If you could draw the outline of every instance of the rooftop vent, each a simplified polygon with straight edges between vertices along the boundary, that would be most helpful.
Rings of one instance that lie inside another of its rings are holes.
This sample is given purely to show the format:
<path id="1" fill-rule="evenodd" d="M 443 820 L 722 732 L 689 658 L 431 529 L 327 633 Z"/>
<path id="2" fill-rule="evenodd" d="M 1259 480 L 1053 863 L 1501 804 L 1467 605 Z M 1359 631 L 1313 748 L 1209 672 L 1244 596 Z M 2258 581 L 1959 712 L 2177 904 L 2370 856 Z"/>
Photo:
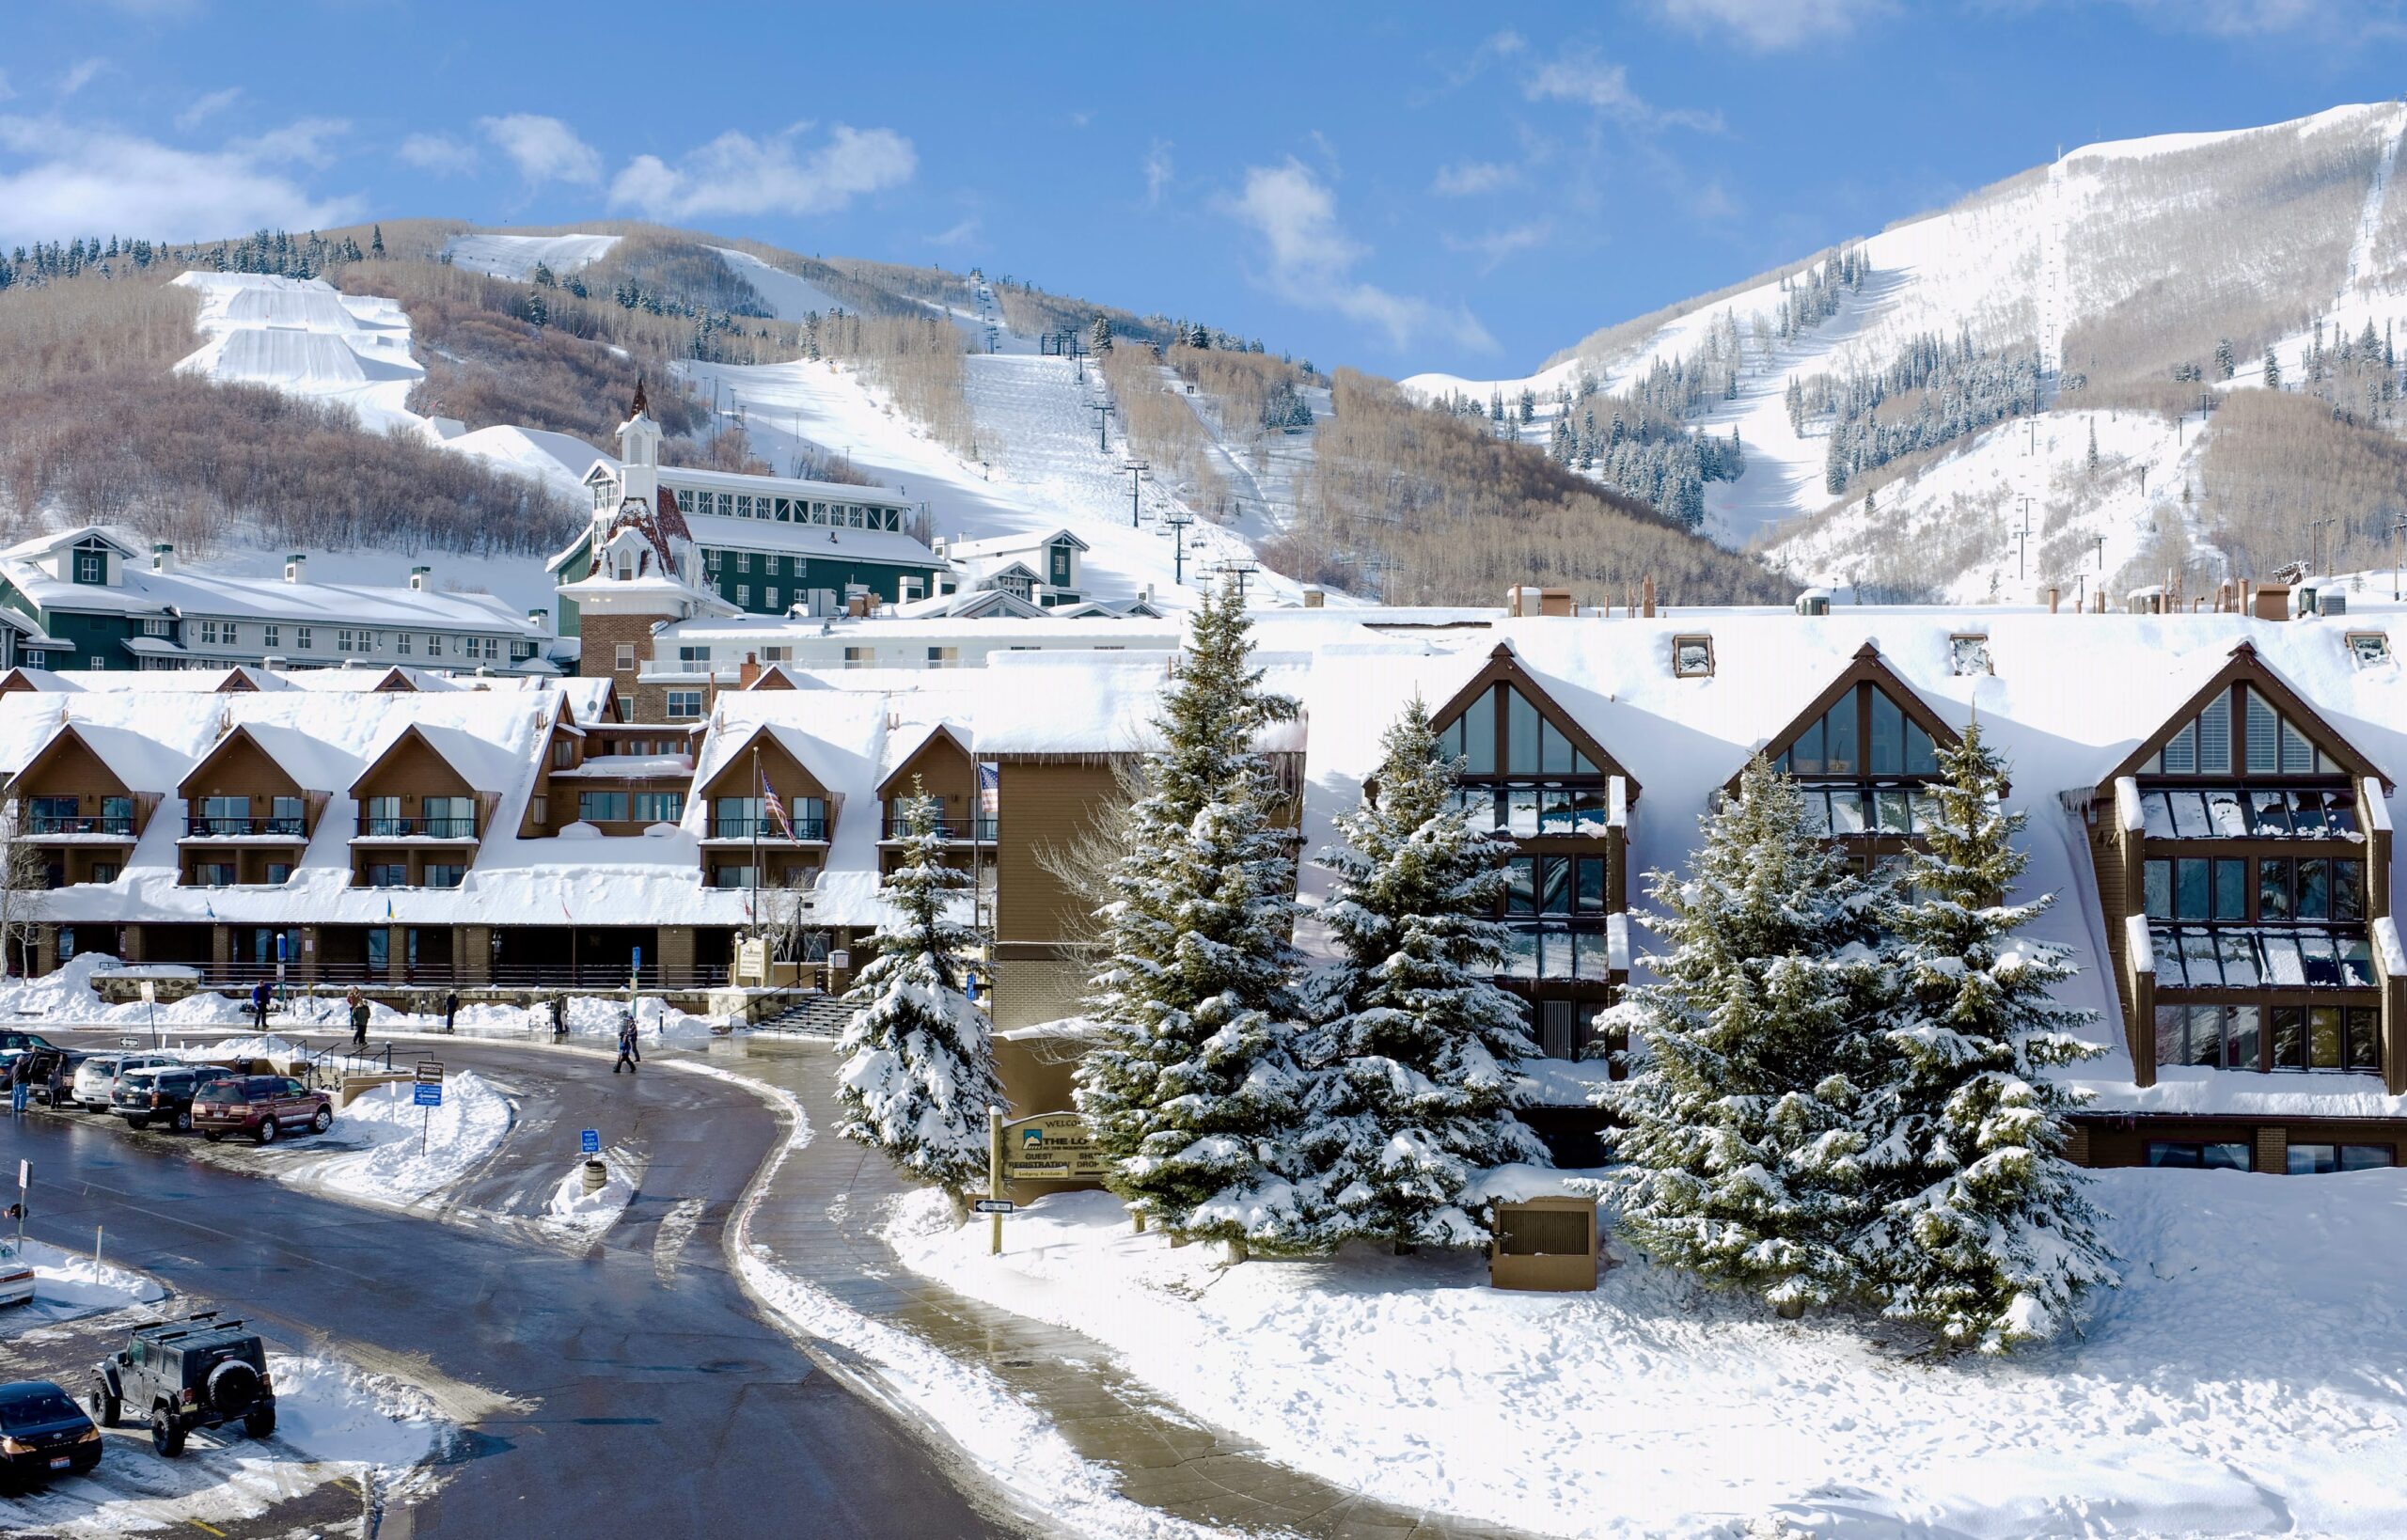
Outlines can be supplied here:
<path id="1" fill-rule="evenodd" d="M 306 555 L 299 553 L 294 553 L 288 556 L 284 571 L 284 580 L 289 583 L 298 584 L 306 581 Z"/>
<path id="2" fill-rule="evenodd" d="M 176 570 L 175 552 L 174 546 L 167 542 L 156 542 L 153 546 L 151 565 L 153 573 L 171 574 Z"/>
<path id="3" fill-rule="evenodd" d="M 409 586 L 413 590 L 425 590 L 429 585 L 430 566 L 415 566 L 410 570 Z"/>
<path id="4" fill-rule="evenodd" d="M 1802 591 L 1797 598 L 1794 605 L 1796 613 L 1801 616 L 1826 616 L 1830 614 L 1833 602 L 1833 594 L 1830 589 L 1822 588 L 1812 588 Z"/>

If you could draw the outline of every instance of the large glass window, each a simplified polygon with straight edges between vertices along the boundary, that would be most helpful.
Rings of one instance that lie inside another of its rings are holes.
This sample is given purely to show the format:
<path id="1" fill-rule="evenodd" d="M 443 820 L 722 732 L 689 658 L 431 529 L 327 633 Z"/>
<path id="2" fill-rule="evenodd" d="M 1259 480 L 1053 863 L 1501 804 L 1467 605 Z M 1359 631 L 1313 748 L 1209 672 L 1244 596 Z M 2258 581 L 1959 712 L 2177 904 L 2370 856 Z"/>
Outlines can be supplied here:
<path id="1" fill-rule="evenodd" d="M 2252 1169 L 2249 1145 L 2242 1141 L 2208 1142 L 2148 1140 L 2145 1147 L 2145 1163 L 2151 1167 L 2222 1170 L 2246 1171 Z"/>
<path id="2" fill-rule="evenodd" d="M 1459 717 L 1439 731 L 1441 753 L 1463 762 L 1468 776 L 1521 775 L 1595 776 L 1602 773 L 1551 720 L 1547 719 L 1533 702 L 1508 684 L 1499 684 L 1471 702 Z"/>
<path id="3" fill-rule="evenodd" d="M 628 815 L 628 794 L 621 791 L 586 791 L 578 794 L 579 820 L 590 823 L 624 822 Z"/>

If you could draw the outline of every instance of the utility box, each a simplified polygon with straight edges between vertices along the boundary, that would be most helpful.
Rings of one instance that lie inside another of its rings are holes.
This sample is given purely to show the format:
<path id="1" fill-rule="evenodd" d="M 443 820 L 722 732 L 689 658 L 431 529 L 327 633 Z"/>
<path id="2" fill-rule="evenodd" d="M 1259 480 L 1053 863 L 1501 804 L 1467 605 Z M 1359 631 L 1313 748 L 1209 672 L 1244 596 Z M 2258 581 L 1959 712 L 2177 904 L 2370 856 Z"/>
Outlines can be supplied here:
<path id="1" fill-rule="evenodd" d="M 1496 1236 L 1491 1245 L 1491 1286 L 1501 1289 L 1552 1292 L 1594 1291 L 1598 1280 L 1597 1210 L 1594 1200 L 1565 1196 L 1542 1196 L 1496 1203 Z"/>

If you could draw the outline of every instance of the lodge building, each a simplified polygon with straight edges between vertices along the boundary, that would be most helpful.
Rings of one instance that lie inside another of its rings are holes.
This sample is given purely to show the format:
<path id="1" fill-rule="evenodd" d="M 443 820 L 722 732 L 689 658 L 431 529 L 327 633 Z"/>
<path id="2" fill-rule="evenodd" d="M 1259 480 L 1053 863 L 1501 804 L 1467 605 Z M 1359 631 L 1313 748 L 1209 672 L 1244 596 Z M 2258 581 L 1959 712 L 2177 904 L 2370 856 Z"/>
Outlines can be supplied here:
<path id="1" fill-rule="evenodd" d="M 1298 944 L 1314 952 L 1330 873 L 1311 862 L 1375 773 L 1380 731 L 1416 696 L 1463 768 L 1462 802 L 1517 846 L 1497 917 L 1512 940 L 1498 982 L 1523 999 L 1545 1058 L 1531 1066 L 1531 1120 L 1571 1159 L 1596 1127 L 1586 1094 L 1624 1066 L 1626 1046 L 1597 1017 L 1645 968 L 1647 874 L 1684 866 L 1705 816 L 1757 753 L 1795 778 L 1826 834 L 1866 864 L 1899 858 L 1922 834 L 1941 755 L 1974 718 L 2011 770 L 2007 805 L 2028 818 L 2020 901 L 2053 893 L 2030 935 L 2069 950 L 2082 970 L 2061 998 L 2092 1013 L 2102 1057 L 2066 1072 L 2092 1099 L 2076 1123 L 2081 1159 L 2310 1172 L 2395 1162 L 2407 1143 L 2407 970 L 2392 909 L 2394 769 L 2407 755 L 2407 693 L 2384 611 L 2336 619 L 1836 608 L 1823 614 L 1707 610 L 1652 619 L 1420 608 L 1260 610 L 1254 634 L 1266 684 L 1301 705 L 1262 735 L 1304 852 Z M 901 846 L 900 808 L 915 785 L 938 799 L 949 857 L 976 877 L 965 907 L 993 937 L 982 976 L 998 1030 L 1032 1042 L 1083 1010 L 1096 932 L 1094 890 L 1063 867 L 1150 746 L 1175 638 L 1141 620 L 1030 619 L 1048 643 L 935 669 L 909 656 L 912 620 L 873 622 L 903 642 L 864 662 L 779 659 L 700 669 L 674 713 L 634 668 L 526 679 L 376 669 L 33 672 L 0 676 L 0 763 L 20 840 L 38 856 L 36 971 L 91 951 L 243 985 L 286 957 L 295 981 L 606 987 L 709 989 L 728 982 L 740 935 L 772 929 L 839 989 Z M 611 520 L 606 573 L 585 578 L 588 663 L 618 615 L 631 635 L 731 625 L 657 492 Z"/>

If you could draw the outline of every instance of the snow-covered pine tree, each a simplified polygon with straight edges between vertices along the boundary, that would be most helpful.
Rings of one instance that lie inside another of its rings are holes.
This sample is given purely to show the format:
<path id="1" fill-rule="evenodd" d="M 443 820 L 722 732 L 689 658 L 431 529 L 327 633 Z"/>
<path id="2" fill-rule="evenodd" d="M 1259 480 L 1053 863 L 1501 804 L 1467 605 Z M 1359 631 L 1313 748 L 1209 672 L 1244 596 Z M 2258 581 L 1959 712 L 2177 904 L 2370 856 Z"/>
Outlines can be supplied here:
<path id="1" fill-rule="evenodd" d="M 1488 981 L 1503 963 L 1505 937 L 1491 913 L 1506 883 L 1511 843 L 1483 827 L 1455 798 L 1458 767 L 1442 757 L 1424 705 L 1416 697 L 1386 732 L 1376 779 L 1338 826 L 1346 845 L 1323 851 L 1315 860 L 1341 879 L 1323 918 L 1342 954 L 1307 982 L 1313 1026 L 1302 1039 L 1312 1076 L 1300 1140 L 1308 1232 L 1321 1248 L 1357 1238 L 1448 1249 L 1486 1245 L 1490 1233 L 1465 1194 L 1481 1171 L 1511 1163 L 1549 1163 L 1543 1144 L 1510 1112 L 1517 1062 L 1536 1053 L 1520 1002 Z"/>
<path id="2" fill-rule="evenodd" d="M 1092 1009 L 1101 1032 L 1078 1069 L 1076 1100 L 1111 1170 L 1107 1184 L 1140 1217 L 1179 1236 L 1230 1241 L 1266 1251 L 1302 1249 L 1292 1183 L 1294 1123 L 1306 1080 L 1296 1061 L 1295 836 L 1275 822 L 1279 794 L 1270 764 L 1254 742 L 1266 726 L 1295 715 L 1294 700 L 1261 690 L 1241 597 L 1232 581 L 1197 606 L 1177 677 L 1156 721 L 1164 743 L 1144 763 L 1145 794 L 1130 808 L 1128 848 L 1114 872 Z"/>
<path id="3" fill-rule="evenodd" d="M 2050 1071 L 2104 1052 L 2074 1033 L 2090 1014 L 2055 1004 L 2052 988 L 2076 972 L 2064 949 L 2016 935 L 2053 902 L 2051 894 L 2019 905 L 2008 895 L 2026 860 L 2012 842 L 2025 817 L 2004 809 L 2005 770 L 1974 724 L 1942 758 L 1926 841 L 1886 921 L 1896 994 L 1886 1024 L 1869 1042 L 1884 1062 L 1863 1073 L 1865 1184 L 1874 1207 L 1855 1247 L 1857 1261 L 1886 1315 L 1923 1323 L 1949 1345 L 1998 1352 L 2060 1329 L 2078 1293 L 2117 1281 L 2077 1171 L 2064 1157 L 2066 1113 L 2087 1098 L 2055 1081 Z"/>
<path id="4" fill-rule="evenodd" d="M 937 806 L 916 780 L 903 809 L 906 832 L 898 868 L 885 879 L 879 893 L 891 917 L 869 941 L 875 953 L 843 998 L 856 1007 L 838 1044 L 844 1061 L 839 1075 L 842 1136 L 882 1148 L 905 1169 L 959 1195 L 984 1181 L 987 1170 L 987 1108 L 1002 1101 L 985 1017 L 963 992 L 963 960 L 976 941 L 975 932 L 947 917 L 949 900 L 970 886 L 971 876 L 945 864 L 945 842 L 938 833 Z"/>
<path id="5" fill-rule="evenodd" d="M 2280 389 L 2282 380 L 2281 368 L 2273 346 L 2269 344 L 2264 352 L 2262 382 L 2267 388 Z"/>
<path id="6" fill-rule="evenodd" d="M 1645 960 L 1659 982 L 1635 986 L 1599 1019 L 1628 1029 L 1643 1054 L 1628 1079 L 1601 1088 L 1596 1099 L 1623 1123 L 1610 1139 L 1618 1168 L 1594 1188 L 1618 1204 L 1617 1227 L 1659 1263 L 1692 1271 L 1712 1285 L 1746 1289 L 1785 1309 L 1848 1298 L 1859 1291 L 1859 1269 L 1850 1244 L 1863 1218 L 1855 1089 L 1846 1074 L 1879 1007 L 1883 984 L 1876 936 L 1889 879 L 1862 873 L 1809 823 L 1801 792 L 1758 755 L 1741 773 L 1738 797 L 1702 819 L 1704 836 L 1687 877 L 1658 872 L 1650 892 L 1661 918 L 1649 920 L 1668 950 Z"/>

